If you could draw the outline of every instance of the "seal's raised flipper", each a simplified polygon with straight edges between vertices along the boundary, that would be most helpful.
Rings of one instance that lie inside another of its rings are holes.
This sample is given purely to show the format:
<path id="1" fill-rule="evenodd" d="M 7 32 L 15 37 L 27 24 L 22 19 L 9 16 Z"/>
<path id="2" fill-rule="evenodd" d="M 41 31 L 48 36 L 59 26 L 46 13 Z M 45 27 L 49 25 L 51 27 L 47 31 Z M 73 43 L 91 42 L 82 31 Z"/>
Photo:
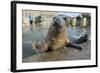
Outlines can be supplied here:
<path id="1" fill-rule="evenodd" d="M 89 38 L 88 34 L 84 34 L 86 35 L 82 36 L 78 39 L 74 41 L 72 42 L 76 44 L 81 44 L 88 41 L 88 36 Z"/>
<path id="2" fill-rule="evenodd" d="M 32 44 L 32 48 L 35 49 L 39 50 L 40 52 L 44 52 L 48 50 L 48 43 L 44 40 L 45 41 L 37 42 L 38 43 L 33 42 Z"/>
<path id="3" fill-rule="evenodd" d="M 65 46 L 68 47 L 69 47 L 77 49 L 81 51 L 82 49 L 82 47 L 78 45 L 70 43 L 69 43 Z"/>

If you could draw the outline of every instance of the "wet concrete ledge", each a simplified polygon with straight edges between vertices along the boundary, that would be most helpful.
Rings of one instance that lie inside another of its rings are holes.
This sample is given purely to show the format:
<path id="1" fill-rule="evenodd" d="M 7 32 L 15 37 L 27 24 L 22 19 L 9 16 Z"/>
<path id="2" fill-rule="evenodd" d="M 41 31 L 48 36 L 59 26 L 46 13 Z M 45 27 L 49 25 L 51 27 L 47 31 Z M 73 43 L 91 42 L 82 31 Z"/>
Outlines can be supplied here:
<path id="1" fill-rule="evenodd" d="M 23 61 L 22 59 L 23 63 L 34 62 L 41 62 L 54 61 L 58 61 L 71 60 L 84 60 L 92 58 L 91 57 L 91 52 L 90 41 L 87 41 L 87 42 L 80 45 L 83 49 L 84 50 L 80 51 L 74 48 L 70 48 L 66 47 L 66 48 L 59 49 L 55 51 L 45 53 L 41 53 L 37 54 L 24 58 L 23 57 Z"/>

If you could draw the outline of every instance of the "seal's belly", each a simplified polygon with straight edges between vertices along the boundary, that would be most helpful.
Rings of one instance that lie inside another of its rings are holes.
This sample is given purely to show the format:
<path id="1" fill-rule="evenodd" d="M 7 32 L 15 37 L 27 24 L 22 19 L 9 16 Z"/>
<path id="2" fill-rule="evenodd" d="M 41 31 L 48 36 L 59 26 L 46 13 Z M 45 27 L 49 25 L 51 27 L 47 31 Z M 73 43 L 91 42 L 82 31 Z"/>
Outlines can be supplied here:
<path id="1" fill-rule="evenodd" d="M 65 46 L 66 38 L 67 37 L 62 36 L 64 37 L 57 37 L 52 39 L 50 47 L 52 50 L 57 50 L 55 49 L 63 48 Z"/>

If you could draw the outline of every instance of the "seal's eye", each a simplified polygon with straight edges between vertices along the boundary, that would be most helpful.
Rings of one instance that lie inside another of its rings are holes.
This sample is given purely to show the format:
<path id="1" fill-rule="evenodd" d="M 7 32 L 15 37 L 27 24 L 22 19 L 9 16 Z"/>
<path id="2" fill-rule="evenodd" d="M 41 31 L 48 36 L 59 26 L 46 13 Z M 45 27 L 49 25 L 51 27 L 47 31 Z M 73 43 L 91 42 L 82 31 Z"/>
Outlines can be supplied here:
<path id="1" fill-rule="evenodd" d="M 62 18 L 66 21 L 68 19 L 65 17 Z"/>
<path id="2" fill-rule="evenodd" d="M 57 19 L 55 18 L 57 17 L 53 17 L 53 20 Z"/>

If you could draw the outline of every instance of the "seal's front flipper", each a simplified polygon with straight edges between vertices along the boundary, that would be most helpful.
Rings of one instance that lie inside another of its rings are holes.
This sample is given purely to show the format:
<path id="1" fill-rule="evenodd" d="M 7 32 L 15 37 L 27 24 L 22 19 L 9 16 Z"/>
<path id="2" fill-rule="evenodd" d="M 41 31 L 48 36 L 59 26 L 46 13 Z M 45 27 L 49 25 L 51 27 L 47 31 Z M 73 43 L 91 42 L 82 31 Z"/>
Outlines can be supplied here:
<path id="1" fill-rule="evenodd" d="M 77 49 L 81 51 L 82 49 L 82 47 L 78 45 L 70 43 L 69 43 L 65 46 L 68 47 L 69 47 Z"/>
<path id="2" fill-rule="evenodd" d="M 48 43 L 44 40 L 40 42 L 33 42 L 32 44 L 32 48 L 37 50 L 41 52 L 44 52 L 48 50 Z"/>

